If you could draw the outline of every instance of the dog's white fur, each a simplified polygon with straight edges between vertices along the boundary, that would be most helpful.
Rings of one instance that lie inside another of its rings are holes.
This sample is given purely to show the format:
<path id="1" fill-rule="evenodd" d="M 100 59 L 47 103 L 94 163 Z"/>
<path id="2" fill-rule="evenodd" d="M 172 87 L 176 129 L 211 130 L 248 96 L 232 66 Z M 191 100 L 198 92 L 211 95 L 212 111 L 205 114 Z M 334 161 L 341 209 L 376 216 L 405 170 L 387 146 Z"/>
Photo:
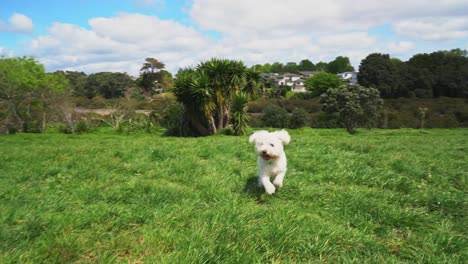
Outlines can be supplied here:
<path id="1" fill-rule="evenodd" d="M 276 190 L 278 188 L 282 187 L 284 177 L 286 173 L 287 165 L 287 161 L 283 146 L 290 142 L 290 136 L 287 131 L 284 130 L 272 132 L 262 130 L 256 132 L 250 136 L 249 143 L 255 144 L 255 149 L 258 156 L 257 158 L 258 170 L 258 186 L 261 187 L 263 186 L 268 194 L 273 194 Z"/>

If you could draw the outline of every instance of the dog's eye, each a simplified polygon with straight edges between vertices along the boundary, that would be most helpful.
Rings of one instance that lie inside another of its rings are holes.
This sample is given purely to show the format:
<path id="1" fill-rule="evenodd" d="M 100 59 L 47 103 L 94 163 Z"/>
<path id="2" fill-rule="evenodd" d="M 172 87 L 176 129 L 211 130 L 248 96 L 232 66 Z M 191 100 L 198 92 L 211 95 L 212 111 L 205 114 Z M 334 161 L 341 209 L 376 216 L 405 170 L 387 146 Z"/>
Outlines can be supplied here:
<path id="1" fill-rule="evenodd" d="M 274 144 L 270 144 L 271 147 L 274 147 Z"/>

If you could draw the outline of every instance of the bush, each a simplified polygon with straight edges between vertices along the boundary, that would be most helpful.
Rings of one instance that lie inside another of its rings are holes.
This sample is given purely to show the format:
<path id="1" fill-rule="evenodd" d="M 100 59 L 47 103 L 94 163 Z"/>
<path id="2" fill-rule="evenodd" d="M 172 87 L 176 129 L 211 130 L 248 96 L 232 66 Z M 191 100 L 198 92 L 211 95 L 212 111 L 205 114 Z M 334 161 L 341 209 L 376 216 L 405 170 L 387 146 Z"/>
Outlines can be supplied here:
<path id="1" fill-rule="evenodd" d="M 332 113 L 320 112 L 315 118 L 314 116 L 312 123 L 312 127 L 317 128 L 341 128 L 343 127 L 340 123 L 338 119 L 338 115 L 336 113 Z"/>
<path id="2" fill-rule="evenodd" d="M 248 124 L 249 118 L 247 111 L 248 96 L 244 93 L 240 93 L 235 96 L 233 100 L 231 112 L 232 120 L 232 127 L 234 135 L 238 135 L 237 136 L 246 134 L 246 129 Z"/>
<path id="3" fill-rule="evenodd" d="M 306 126 L 307 122 L 307 113 L 304 109 L 300 108 L 295 108 L 292 112 L 289 123 L 289 128 L 295 129 L 296 128 L 300 128 Z"/>
<path id="4" fill-rule="evenodd" d="M 65 134 L 80 134 L 87 133 L 91 131 L 91 127 L 87 120 L 86 119 L 82 119 L 75 123 L 64 124 L 60 124 L 58 127 L 58 131 Z"/>
<path id="5" fill-rule="evenodd" d="M 310 92 L 294 92 L 289 99 L 295 99 L 304 100 L 308 100 L 314 98 L 313 94 Z"/>
<path id="6" fill-rule="evenodd" d="M 353 133 L 358 126 L 372 127 L 376 125 L 380 117 L 383 101 L 380 97 L 378 89 L 363 87 L 359 85 L 350 84 L 346 84 L 336 88 L 331 88 L 322 95 L 320 101 L 322 104 L 322 111 L 332 114 L 337 114 L 338 120 L 346 129 L 349 133 Z"/>
<path id="7" fill-rule="evenodd" d="M 325 72 L 322 71 L 310 77 L 305 80 L 304 84 L 309 91 L 310 91 L 313 96 L 319 96 L 331 88 L 335 88 L 339 87 L 342 83 L 342 82 L 339 77 L 334 74 L 329 73 Z"/>
<path id="8" fill-rule="evenodd" d="M 133 113 L 133 115 L 128 119 L 127 126 L 127 134 L 131 132 L 142 132 L 151 133 L 154 127 L 158 125 L 158 124 L 154 122 L 151 116 L 143 113 Z"/>
<path id="9" fill-rule="evenodd" d="M 271 105 L 271 106 L 266 107 L 264 110 L 264 114 L 262 118 L 263 126 L 278 128 L 284 128 L 288 127 L 289 121 L 289 116 L 287 111 L 283 108 L 276 106 Z"/>
<path id="10" fill-rule="evenodd" d="M 161 120 L 161 126 L 167 129 L 165 133 L 166 135 L 175 136 L 183 136 L 184 134 L 184 110 L 185 112 L 184 106 L 180 103 L 175 103 L 171 105 L 164 111 L 163 116 Z"/>

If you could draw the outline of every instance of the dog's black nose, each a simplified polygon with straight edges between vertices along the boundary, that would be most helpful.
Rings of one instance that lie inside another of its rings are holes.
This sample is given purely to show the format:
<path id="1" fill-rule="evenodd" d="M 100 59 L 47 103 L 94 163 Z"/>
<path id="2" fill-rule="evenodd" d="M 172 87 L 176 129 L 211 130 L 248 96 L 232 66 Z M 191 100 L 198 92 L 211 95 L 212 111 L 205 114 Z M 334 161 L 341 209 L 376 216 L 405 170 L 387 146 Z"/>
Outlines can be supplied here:
<path id="1" fill-rule="evenodd" d="M 262 154 L 266 154 L 268 152 L 266 151 L 262 151 Z"/>

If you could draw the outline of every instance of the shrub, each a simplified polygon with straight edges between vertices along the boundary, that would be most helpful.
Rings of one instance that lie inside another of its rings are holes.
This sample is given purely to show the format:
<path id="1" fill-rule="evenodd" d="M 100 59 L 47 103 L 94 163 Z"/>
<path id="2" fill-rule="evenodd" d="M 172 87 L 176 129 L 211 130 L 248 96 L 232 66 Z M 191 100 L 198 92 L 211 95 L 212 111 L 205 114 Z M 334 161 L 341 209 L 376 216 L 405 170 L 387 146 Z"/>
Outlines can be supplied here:
<path id="1" fill-rule="evenodd" d="M 262 118 L 263 126 L 278 128 L 283 128 L 288 127 L 289 121 L 289 116 L 286 110 L 283 108 L 276 106 L 271 105 L 271 106 L 266 107 L 264 110 L 264 114 Z"/>
<path id="2" fill-rule="evenodd" d="M 80 134 L 87 133 L 91 131 L 91 126 L 88 121 L 89 120 L 83 119 L 82 119 L 76 122 L 73 122 L 64 124 L 60 124 L 58 127 L 58 131 L 65 134 Z"/>
<path id="3" fill-rule="evenodd" d="M 184 110 L 185 112 L 184 106 L 180 103 L 175 103 L 171 105 L 164 111 L 163 116 L 161 120 L 161 126 L 167 129 L 165 133 L 166 135 L 175 136 L 183 136 L 184 134 Z"/>
<path id="4" fill-rule="evenodd" d="M 310 92 L 294 92 L 289 99 L 295 99 L 304 100 L 308 100 L 314 97 L 312 93 Z"/>
<path id="5" fill-rule="evenodd" d="M 247 108 L 248 98 L 247 94 L 243 93 L 239 93 L 234 97 L 231 110 L 232 112 L 232 124 L 233 134 L 236 135 L 245 135 L 246 133 L 247 124 L 249 120 L 249 116 L 247 112 Z"/>
<path id="6" fill-rule="evenodd" d="M 317 128 L 339 128 L 343 127 L 338 120 L 338 116 L 336 113 L 332 113 L 320 112 L 313 118 L 312 127 Z"/>
<path id="7" fill-rule="evenodd" d="M 310 77 L 305 80 L 304 84 L 309 91 L 310 91 L 313 96 L 319 96 L 331 88 L 336 88 L 342 84 L 342 82 L 339 77 L 334 74 L 329 73 L 325 72 L 320 72 Z"/>
<path id="8" fill-rule="evenodd" d="M 289 123 L 289 128 L 295 129 L 296 128 L 300 128 L 305 126 L 307 122 L 307 112 L 302 108 L 295 108 L 292 112 Z"/>
<path id="9" fill-rule="evenodd" d="M 376 125 L 380 116 L 383 105 L 383 101 L 380 97 L 378 89 L 372 88 L 366 88 L 359 85 L 350 84 L 346 84 L 336 88 L 331 88 L 321 96 L 322 109 L 324 112 L 337 114 L 338 120 L 346 129 L 349 133 L 353 133 L 358 126 L 362 126 L 371 127 Z"/>
<path id="10" fill-rule="evenodd" d="M 142 132 L 151 133 L 153 128 L 157 125 L 150 116 L 143 113 L 133 113 L 133 115 L 128 119 L 127 126 L 127 134 L 131 132 Z"/>

